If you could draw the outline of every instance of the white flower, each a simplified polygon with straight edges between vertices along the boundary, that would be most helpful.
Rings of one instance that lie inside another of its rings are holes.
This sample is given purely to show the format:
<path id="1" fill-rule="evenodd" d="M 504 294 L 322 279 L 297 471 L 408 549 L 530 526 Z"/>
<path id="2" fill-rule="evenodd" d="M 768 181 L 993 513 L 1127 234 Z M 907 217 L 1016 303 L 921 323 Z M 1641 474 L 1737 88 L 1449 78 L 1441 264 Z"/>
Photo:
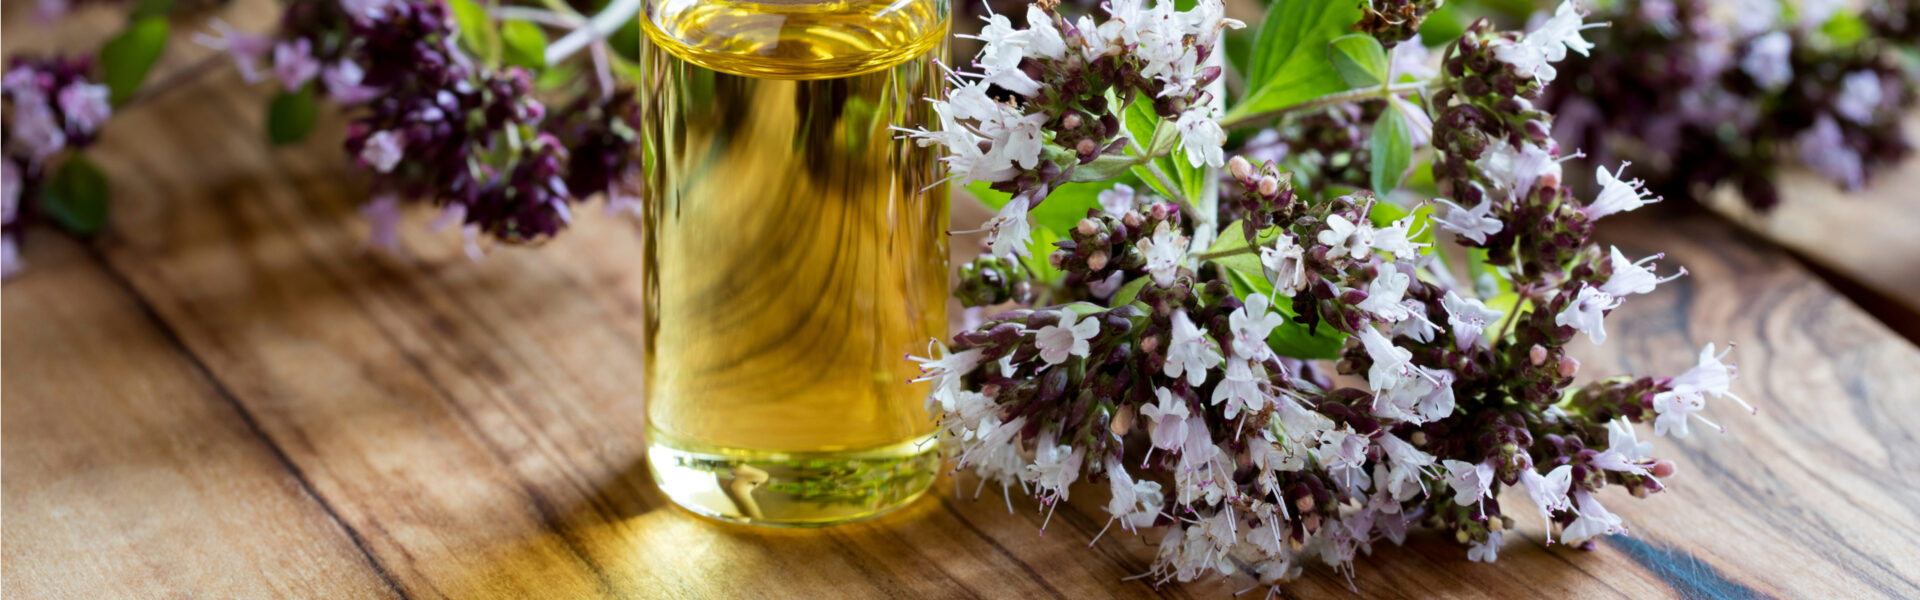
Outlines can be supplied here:
<path id="1" fill-rule="evenodd" d="M 1015 68 L 1026 55 L 1028 33 L 1024 30 L 1015 29 L 1006 15 L 992 14 L 989 9 L 989 14 L 981 18 L 985 23 L 975 35 L 960 35 L 981 41 L 982 45 L 980 52 L 975 56 L 975 63 L 990 74 L 999 71 Z"/>
<path id="2" fill-rule="evenodd" d="M 1151 438 L 1154 446 L 1162 449 L 1171 450 L 1179 448 L 1185 443 L 1185 436 L 1187 431 L 1186 422 L 1190 415 L 1185 399 L 1175 395 L 1165 388 L 1155 388 L 1158 404 L 1143 406 L 1140 413 L 1154 423 Z"/>
<path id="3" fill-rule="evenodd" d="M 1443 419 L 1451 415 L 1456 403 L 1452 385 L 1454 377 L 1450 371 L 1421 368 L 1422 379 L 1432 384 L 1432 391 L 1421 396 L 1415 407 L 1415 414 L 1422 422 L 1430 422 Z"/>
<path id="4" fill-rule="evenodd" d="M 1407 312 L 1408 318 L 1395 323 L 1390 329 L 1389 336 L 1404 336 L 1423 343 L 1430 342 L 1438 328 L 1427 316 L 1426 305 L 1416 300 L 1408 299 L 1400 303 Z"/>
<path id="5" fill-rule="evenodd" d="M 1445 230 L 1478 244 L 1484 244 L 1489 236 L 1502 230 L 1504 222 L 1489 215 L 1493 203 L 1485 198 L 1472 209 L 1465 209 L 1447 200 L 1441 199 L 1436 201 L 1446 206 L 1447 211 L 1443 214 L 1432 217 Z"/>
<path id="6" fill-rule="evenodd" d="M 90 133 L 96 131 L 111 116 L 112 110 L 109 100 L 110 90 L 106 85 L 75 82 L 68 85 L 59 92 L 57 100 L 62 111 L 65 115 L 68 128 L 75 131 Z"/>
<path id="7" fill-rule="evenodd" d="M 1573 495 L 1577 519 L 1563 530 L 1561 539 L 1564 544 L 1577 545 L 1599 536 L 1627 532 L 1626 528 L 1619 517 L 1609 512 L 1586 491 L 1575 491 Z"/>
<path id="8" fill-rule="evenodd" d="M 1306 270 L 1303 263 L 1304 250 L 1296 241 L 1292 234 L 1283 230 L 1278 235 L 1273 246 L 1260 248 L 1260 258 L 1265 274 L 1271 283 L 1275 293 L 1282 296 L 1291 297 L 1306 286 Z"/>
<path id="9" fill-rule="evenodd" d="M 1043 500 L 1049 503 L 1068 499 L 1070 485 L 1078 479 L 1085 451 L 1065 444 L 1056 444 L 1056 433 L 1048 429 L 1037 438 L 1034 462 L 1028 466 L 1023 479 L 1035 485 L 1042 493 Z"/>
<path id="10" fill-rule="evenodd" d="M 1391 341 L 1372 327 L 1362 327 L 1358 335 L 1373 364 L 1369 369 L 1368 380 L 1374 393 L 1398 387 L 1404 378 L 1415 375 L 1410 361 L 1412 357 L 1411 351 L 1393 345 Z"/>
<path id="11" fill-rule="evenodd" d="M 1514 66 L 1517 72 L 1534 77 L 1543 84 L 1549 83 L 1557 77 L 1557 70 L 1547 60 L 1544 49 L 1537 45 L 1523 41 L 1516 43 L 1498 43 L 1492 48 L 1495 58 Z"/>
<path id="12" fill-rule="evenodd" d="M 1538 508 L 1544 521 L 1551 523 L 1551 512 L 1571 509 L 1571 504 L 1567 496 L 1571 483 L 1571 465 L 1560 465 L 1543 476 L 1531 469 L 1523 470 L 1520 474 L 1520 482 L 1527 491 L 1530 499 Z"/>
<path id="13" fill-rule="evenodd" d="M 1740 68 L 1753 79 L 1758 86 L 1769 91 L 1779 90 L 1792 80 L 1794 74 L 1790 60 L 1792 48 L 1792 39 L 1786 31 L 1772 31 L 1753 40 L 1746 55 L 1739 60 Z"/>
<path id="14" fill-rule="evenodd" d="M 1442 299 L 1442 306 L 1448 314 L 1448 321 L 1458 346 L 1463 349 L 1484 340 L 1484 331 L 1488 325 L 1498 320 L 1504 314 L 1499 311 L 1491 309 L 1479 300 L 1462 297 L 1450 289 Z"/>
<path id="15" fill-rule="evenodd" d="M 985 226 L 989 232 L 989 245 L 994 256 L 1009 260 L 1016 256 L 1025 257 L 1030 255 L 1031 226 L 1028 220 L 1029 200 L 1027 195 L 1023 194 L 1009 200 Z"/>
<path id="16" fill-rule="evenodd" d="M 1196 40 L 1195 46 L 1215 47 L 1223 31 L 1228 28 L 1235 29 L 1245 28 L 1245 23 L 1225 16 L 1224 0 L 1199 0 L 1194 7 L 1186 14 Z"/>
<path id="17" fill-rule="evenodd" d="M 1517 148 L 1502 140 L 1490 146 L 1478 163 L 1497 188 L 1513 194 L 1530 192 L 1536 183 L 1543 178 L 1556 185 L 1562 177 L 1561 164 L 1549 153 L 1541 147 L 1526 142 Z"/>
<path id="18" fill-rule="evenodd" d="M 1172 285 L 1185 256 L 1188 240 L 1183 236 L 1178 236 L 1164 220 L 1156 229 L 1152 237 L 1139 242 L 1140 249 L 1145 258 L 1145 267 L 1157 285 L 1164 287 Z"/>
<path id="19" fill-rule="evenodd" d="M 1638 441 L 1631 424 L 1624 417 L 1608 423 L 1609 441 L 1607 449 L 1594 457 L 1592 463 L 1598 468 L 1629 473 L 1643 476 L 1648 474 L 1645 467 L 1651 463 L 1649 456 L 1652 450 L 1652 443 Z"/>
<path id="20" fill-rule="evenodd" d="M 1134 480 L 1115 457 L 1109 456 L 1105 465 L 1110 485 L 1110 500 L 1105 509 L 1112 515 L 1109 522 L 1120 521 L 1123 529 L 1132 530 L 1152 525 L 1159 515 L 1164 499 L 1159 483 L 1149 480 Z"/>
<path id="21" fill-rule="evenodd" d="M 1133 187 L 1126 184 L 1116 183 L 1113 187 L 1099 192 L 1097 198 L 1101 206 L 1103 215 L 1118 219 L 1136 208 L 1136 193 Z"/>
<path id="22" fill-rule="evenodd" d="M 1580 30 L 1606 26 L 1602 24 L 1582 24 L 1582 16 L 1572 0 L 1567 0 L 1559 5 L 1554 14 L 1535 29 L 1527 33 L 1520 42 L 1503 44 L 1494 48 L 1495 58 L 1513 65 L 1520 73 L 1532 75 L 1542 83 L 1549 83 L 1557 76 L 1557 72 L 1550 64 L 1564 59 L 1568 50 L 1585 55 L 1594 45 L 1581 37 Z"/>
<path id="23" fill-rule="evenodd" d="M 1268 395 L 1261 389 L 1261 383 L 1267 378 L 1263 368 L 1244 360 L 1234 359 L 1227 361 L 1224 380 L 1216 385 L 1210 402 L 1215 405 L 1226 403 L 1225 416 L 1230 419 L 1235 418 L 1243 407 L 1250 412 L 1264 408 Z"/>
<path id="24" fill-rule="evenodd" d="M 1060 32 L 1054 25 L 1052 17 L 1037 4 L 1028 5 L 1027 20 L 1028 25 L 1025 41 L 1029 55 L 1057 60 L 1065 58 L 1067 48 Z"/>
<path id="25" fill-rule="evenodd" d="M 1547 60 L 1554 62 L 1564 60 L 1568 49 L 1585 56 L 1595 45 L 1583 39 L 1579 32 L 1585 29 L 1605 27 L 1605 23 L 1593 24 L 1582 24 L 1582 15 L 1573 0 L 1565 0 L 1557 7 L 1554 15 L 1524 37 L 1524 42 L 1534 44 L 1540 47 Z"/>
<path id="26" fill-rule="evenodd" d="M 1660 278 L 1653 274 L 1651 269 L 1641 266 L 1664 256 L 1658 254 L 1635 261 L 1628 261 L 1617 247 L 1612 247 L 1610 254 L 1612 274 L 1599 290 L 1616 298 L 1622 298 L 1634 294 L 1646 294 L 1652 292 L 1657 284 L 1666 282 L 1685 274 L 1684 268 L 1677 274 L 1664 278 Z"/>
<path id="27" fill-rule="evenodd" d="M 1470 506 L 1480 502 L 1481 498 L 1491 497 L 1491 487 L 1494 480 L 1495 470 L 1491 462 L 1476 464 L 1450 459 L 1442 462 L 1443 467 L 1449 472 L 1445 479 L 1454 492 L 1454 503 L 1464 506 Z"/>
<path id="28" fill-rule="evenodd" d="M 1388 465 L 1387 475 L 1381 488 L 1390 493 L 1394 500 L 1404 501 L 1425 490 L 1425 472 L 1430 469 L 1436 460 L 1434 456 L 1419 450 L 1411 444 L 1389 433 L 1383 433 L 1377 441 L 1385 453 Z"/>
<path id="29" fill-rule="evenodd" d="M 1862 70 L 1848 74 L 1843 78 L 1840 93 L 1834 98 L 1834 111 L 1840 115 L 1861 124 L 1870 124 L 1873 119 L 1873 113 L 1882 102 L 1883 90 L 1879 77 L 1872 71 Z"/>
<path id="30" fill-rule="evenodd" d="M 944 410 L 954 410 L 956 396 L 961 390 L 961 380 L 978 366 L 984 353 L 983 349 L 971 349 L 959 352 L 949 352 L 945 346 L 936 340 L 930 344 L 929 355 L 933 354 L 932 350 L 937 347 L 942 358 L 920 357 L 908 356 L 910 360 L 920 365 L 921 376 L 910 380 L 916 382 L 933 381 L 933 390 L 929 397 L 929 402 L 938 401 Z"/>
<path id="31" fill-rule="evenodd" d="M 1719 354 L 1714 354 L 1715 346 L 1710 343 L 1701 350 L 1697 365 L 1669 382 L 1670 390 L 1655 395 L 1651 404 L 1658 415 L 1655 421 L 1655 435 L 1672 435 L 1676 437 L 1689 436 L 1688 417 L 1696 418 L 1710 426 L 1724 431 L 1724 428 L 1698 414 L 1704 408 L 1707 394 L 1717 398 L 1730 398 L 1757 415 L 1757 409 L 1730 391 L 1731 380 L 1735 375 L 1735 368 L 1720 361 L 1731 348 Z"/>
<path id="32" fill-rule="evenodd" d="M 1321 434 L 1319 451 L 1321 461 L 1336 483 L 1354 495 L 1358 495 L 1372 484 L 1365 470 L 1367 450 L 1370 445 L 1367 436 L 1355 433 L 1345 427 L 1326 431 Z"/>
<path id="33" fill-rule="evenodd" d="M 1731 398 L 1756 414 L 1758 410 L 1730 391 L 1730 386 L 1737 369 L 1719 360 L 1732 351 L 1732 347 L 1715 355 L 1715 344 L 1709 343 L 1700 352 L 1696 366 L 1673 379 L 1670 383 L 1676 388 L 1683 387 L 1700 391 L 1711 395 L 1716 398 Z"/>
<path id="34" fill-rule="evenodd" d="M 1065 362 L 1069 356 L 1086 357 L 1090 350 L 1089 340 L 1099 334 L 1100 326 L 1099 320 L 1091 316 L 1083 318 L 1077 322 L 1073 322 L 1073 313 L 1062 310 L 1059 324 L 1043 327 L 1035 333 L 1035 344 L 1040 350 L 1039 356 L 1049 364 L 1059 364 Z"/>
<path id="35" fill-rule="evenodd" d="M 1402 302 L 1405 293 L 1412 279 L 1408 274 L 1399 272 L 1392 263 L 1382 263 L 1379 268 L 1379 274 L 1368 284 L 1367 297 L 1355 306 L 1360 309 L 1376 316 L 1385 321 L 1394 322 L 1404 320 L 1410 316 L 1410 310 Z"/>
<path id="36" fill-rule="evenodd" d="M 1470 561 L 1491 563 L 1496 561 L 1499 548 L 1503 541 L 1503 531 L 1489 531 L 1487 540 L 1471 545 L 1468 551 L 1468 557 Z"/>
<path id="37" fill-rule="evenodd" d="M 1656 435 L 1683 438 L 1690 436 L 1688 417 L 1697 418 L 1712 427 L 1724 431 L 1724 428 L 1696 413 L 1705 408 L 1705 398 L 1697 389 L 1677 389 L 1656 394 L 1651 402 L 1657 415 L 1654 425 Z"/>
<path id="38" fill-rule="evenodd" d="M 1618 299 L 1591 285 L 1584 285 L 1578 293 L 1574 301 L 1554 317 L 1556 325 L 1571 327 L 1588 335 L 1594 344 L 1604 343 L 1606 338 L 1603 320 L 1606 312 L 1617 307 L 1620 303 Z"/>
<path id="39" fill-rule="evenodd" d="M 1048 120 L 1046 113 L 1036 113 L 1010 119 L 1006 119 L 982 126 L 993 130 L 992 147 L 986 151 L 987 160 L 1007 165 L 1017 164 L 1023 169 L 1031 169 L 1038 165 L 1044 145 L 1042 127 Z"/>
<path id="40" fill-rule="evenodd" d="M 403 138 L 396 131 L 384 130 L 373 133 L 366 139 L 359 157 L 364 163 L 381 173 L 390 173 L 403 157 Z"/>
<path id="41" fill-rule="evenodd" d="M 1371 224 L 1363 219 L 1357 223 L 1349 220 L 1341 214 L 1331 214 L 1326 221 L 1327 229 L 1318 233 L 1317 239 L 1320 243 L 1330 247 L 1328 259 L 1336 259 L 1343 255 L 1348 255 L 1357 260 L 1365 260 L 1370 257 L 1373 243 L 1373 230 Z"/>
<path id="42" fill-rule="evenodd" d="M 1191 166 L 1198 168 L 1204 164 L 1217 168 L 1224 165 L 1224 156 L 1222 148 L 1226 138 L 1225 131 L 1214 118 L 1212 105 L 1197 105 L 1181 113 L 1177 122 L 1177 128 L 1180 134 L 1180 148 L 1186 155 Z"/>
<path id="43" fill-rule="evenodd" d="M 1184 373 L 1189 385 L 1197 387 L 1205 382 L 1208 370 L 1221 363 L 1223 359 L 1208 336 L 1194 324 L 1183 310 L 1175 310 L 1172 315 L 1171 341 L 1168 346 L 1164 374 L 1169 377 L 1180 377 Z"/>
<path id="44" fill-rule="evenodd" d="M 1394 222 L 1390 226 L 1375 230 L 1372 245 L 1374 249 L 1390 253 L 1400 260 L 1411 260 L 1419 255 L 1418 249 L 1429 244 L 1412 243 L 1411 238 L 1419 236 L 1425 230 L 1412 231 L 1414 216 L 1407 216 Z"/>
<path id="45" fill-rule="evenodd" d="M 1660 200 L 1659 198 L 1650 198 L 1645 195 L 1644 184 L 1641 180 L 1622 180 L 1617 176 L 1630 163 L 1623 163 L 1616 173 L 1609 173 L 1602 167 L 1596 167 L 1596 179 L 1602 186 L 1602 190 L 1593 203 L 1582 209 L 1591 221 L 1616 213 L 1629 211 Z"/>
<path id="46" fill-rule="evenodd" d="M 1399 113 L 1406 119 L 1411 145 L 1415 148 L 1426 146 L 1431 140 L 1434 127 L 1431 116 L 1423 109 L 1406 99 L 1396 95 L 1390 95 L 1386 98 L 1389 107 Z M 1403 174 L 1391 174 L 1391 181 L 1397 184 Z"/>
<path id="47" fill-rule="evenodd" d="M 1397 81 L 1406 75 L 1418 80 L 1428 79 L 1437 76 L 1437 70 L 1429 64 L 1430 53 L 1419 34 L 1415 34 L 1412 38 L 1395 45 L 1389 54 L 1389 81 Z"/>
<path id="48" fill-rule="evenodd" d="M 1271 304 L 1266 296 L 1254 292 L 1247 298 L 1244 304 L 1229 315 L 1229 326 L 1233 336 L 1232 349 L 1234 354 L 1253 362 L 1259 362 L 1274 357 L 1267 341 L 1272 330 L 1285 322 L 1284 316 L 1270 311 Z"/>

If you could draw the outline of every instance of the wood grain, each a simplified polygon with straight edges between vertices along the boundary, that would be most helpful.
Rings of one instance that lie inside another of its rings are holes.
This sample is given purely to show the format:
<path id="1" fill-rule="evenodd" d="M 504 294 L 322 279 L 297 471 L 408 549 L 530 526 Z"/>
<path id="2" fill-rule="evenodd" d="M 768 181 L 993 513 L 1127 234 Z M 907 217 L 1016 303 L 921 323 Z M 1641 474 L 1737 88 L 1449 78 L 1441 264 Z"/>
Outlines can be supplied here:
<path id="1" fill-rule="evenodd" d="M 35 236 L 25 248 L 36 259 L 36 276 L 6 285 L 4 308 L 4 483 L 0 483 L 6 518 L 0 529 L 5 596 L 38 598 L 181 597 L 389 597 L 398 595 L 291 465 L 260 434 L 253 421 L 155 321 L 138 299 L 85 249 L 62 237 Z"/>
<path id="2" fill-rule="evenodd" d="M 1900 165 L 1871 180 L 1863 190 L 1847 193 L 1820 176 L 1800 169 L 1789 169 L 1780 179 L 1781 204 L 1767 215 L 1756 214 L 1728 190 L 1715 195 L 1709 203 L 1713 209 L 1742 225 L 1904 306 L 1907 311 L 1920 316 L 1920 153 L 1913 154 Z M 1920 111 L 1916 111 L 1901 123 L 1910 139 L 1920 139 Z"/>
<path id="3" fill-rule="evenodd" d="M 820 531 L 770 531 L 706 521 L 668 505 L 644 473 L 637 239 L 622 219 L 583 215 L 572 232 L 537 249 L 495 249 L 484 263 L 467 261 L 456 236 L 420 233 L 428 214 L 411 214 L 404 257 L 366 252 L 354 204 L 365 192 L 340 155 L 335 117 L 305 147 L 268 148 L 257 125 L 269 88 L 246 86 L 222 69 L 131 108 L 110 127 L 95 156 L 119 189 L 111 233 L 83 248 L 34 231 L 25 278 L 5 286 L 5 592 L 16 597 L 143 597 L 150 596 L 504 598 L 664 597 L 1224 597 L 1250 584 L 1245 577 L 1155 588 L 1127 577 L 1146 570 L 1159 535 L 1093 537 L 1103 524 L 1103 490 L 1083 486 L 1050 520 L 1021 498 L 1009 503 L 965 476 L 941 482 L 931 496 L 883 518 Z M 1468 562 L 1453 542 L 1428 533 L 1360 559 L 1353 581 L 1320 567 L 1285 590 L 1294 597 L 1576 597 L 1920 597 L 1920 415 L 1920 352 L 1841 299 L 1781 252 L 1710 217 L 1668 214 L 1610 219 L 1602 234 L 1634 254 L 1663 250 L 1694 273 L 1614 313 L 1614 344 L 1582 355 L 1585 374 L 1680 372 L 1705 342 L 1740 341 L 1738 392 L 1762 408 L 1757 418 L 1720 405 L 1710 414 L 1733 431 L 1659 444 L 1681 462 L 1670 492 L 1642 502 L 1610 493 L 1601 497 L 1636 529 L 1590 553 L 1543 545 L 1541 525 L 1524 519 L 1495 566 Z"/>

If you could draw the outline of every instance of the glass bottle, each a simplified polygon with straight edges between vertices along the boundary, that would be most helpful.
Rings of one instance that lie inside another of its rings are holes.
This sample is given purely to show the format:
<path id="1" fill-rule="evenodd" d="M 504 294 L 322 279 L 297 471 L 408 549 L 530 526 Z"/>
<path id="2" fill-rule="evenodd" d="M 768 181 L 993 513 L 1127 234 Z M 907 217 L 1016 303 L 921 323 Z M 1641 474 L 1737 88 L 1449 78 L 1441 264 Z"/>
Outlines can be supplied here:
<path id="1" fill-rule="evenodd" d="M 641 81 L 645 182 L 643 215 L 649 462 L 657 484 L 676 503 L 706 516 L 761 525 L 818 526 L 870 517 L 903 505 L 927 490 L 940 466 L 925 403 L 928 391 L 907 354 L 926 355 L 928 342 L 946 331 L 948 197 L 931 150 L 917 147 L 892 128 L 928 128 L 935 118 L 925 98 L 938 94 L 948 26 L 947 0 L 847 1 L 779 0 L 647 0 L 642 16 Z"/>

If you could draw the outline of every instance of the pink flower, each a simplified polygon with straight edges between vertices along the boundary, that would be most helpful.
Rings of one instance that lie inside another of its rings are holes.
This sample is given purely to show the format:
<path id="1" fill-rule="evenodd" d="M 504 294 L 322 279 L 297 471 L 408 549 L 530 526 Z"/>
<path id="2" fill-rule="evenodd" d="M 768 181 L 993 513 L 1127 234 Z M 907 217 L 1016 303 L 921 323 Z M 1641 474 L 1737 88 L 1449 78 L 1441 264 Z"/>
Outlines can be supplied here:
<path id="1" fill-rule="evenodd" d="M 402 146 L 403 140 L 398 132 L 388 130 L 374 133 L 368 137 L 359 157 L 364 164 L 381 173 L 390 173 L 403 157 Z"/>
<path id="2" fill-rule="evenodd" d="M 295 92 L 319 74 L 321 66 L 318 60 L 311 54 L 311 42 L 303 37 L 282 42 L 273 49 L 274 70 L 287 92 Z"/>
<path id="3" fill-rule="evenodd" d="M 321 73 L 322 80 L 329 95 L 337 102 L 344 104 L 358 104 L 376 98 L 382 93 L 382 89 L 360 85 L 364 79 L 364 69 L 352 60 L 342 60 L 323 69 Z"/>
<path id="4" fill-rule="evenodd" d="M 214 50 L 227 52 L 233 56 L 236 66 L 244 80 L 250 83 L 257 82 L 259 77 L 257 62 L 266 57 L 267 53 L 273 49 L 273 39 L 269 36 L 243 33 L 236 30 L 226 22 L 217 18 L 210 21 L 217 35 L 210 35 L 204 32 L 195 33 L 193 39 L 196 43 Z"/>
<path id="5" fill-rule="evenodd" d="M 60 90 L 58 100 L 61 110 L 65 114 L 68 129 L 83 134 L 90 134 L 98 130 L 112 114 L 112 108 L 109 102 L 109 89 L 106 85 L 75 82 Z"/>
<path id="6" fill-rule="evenodd" d="M 359 208 L 360 214 L 368 220 L 370 228 L 369 244 L 395 254 L 400 253 L 400 243 L 398 235 L 398 228 L 402 214 L 398 196 L 391 193 L 376 194 L 369 202 Z"/>

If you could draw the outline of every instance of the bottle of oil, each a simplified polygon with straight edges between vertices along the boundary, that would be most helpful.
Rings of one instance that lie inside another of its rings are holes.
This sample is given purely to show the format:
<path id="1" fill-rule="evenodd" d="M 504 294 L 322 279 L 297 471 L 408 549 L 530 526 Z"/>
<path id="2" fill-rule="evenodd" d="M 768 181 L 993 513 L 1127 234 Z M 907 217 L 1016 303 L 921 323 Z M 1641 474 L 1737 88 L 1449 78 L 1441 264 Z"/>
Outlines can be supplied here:
<path id="1" fill-rule="evenodd" d="M 901 139 L 892 127 L 925 128 L 935 119 L 925 99 L 939 93 L 948 25 L 947 0 L 647 0 L 642 18 L 641 83 L 646 183 L 643 223 L 650 465 L 659 487 L 678 504 L 707 516 L 756 524 L 815 527 L 873 516 L 904 504 L 928 489 L 938 469 L 924 385 L 909 382 L 917 373 L 907 354 L 925 355 L 928 340 L 945 334 L 947 196 L 933 152 Z"/>

